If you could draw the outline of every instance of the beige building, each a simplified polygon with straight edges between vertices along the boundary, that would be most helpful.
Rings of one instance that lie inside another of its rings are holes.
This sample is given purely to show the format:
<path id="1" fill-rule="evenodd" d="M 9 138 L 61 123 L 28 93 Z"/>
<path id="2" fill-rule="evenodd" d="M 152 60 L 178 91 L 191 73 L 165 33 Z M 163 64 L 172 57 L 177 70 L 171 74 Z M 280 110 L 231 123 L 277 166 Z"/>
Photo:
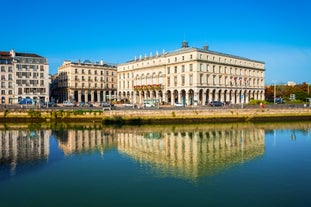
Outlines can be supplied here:
<path id="1" fill-rule="evenodd" d="M 17 103 L 24 98 L 27 98 L 36 100 L 40 99 L 44 102 L 49 100 L 49 67 L 47 59 L 43 57 L 36 54 L 14 52 L 16 51 L 12 50 L 9 52 L 0 52 L 0 60 L 1 88 L 1 104 L 8 104 Z"/>
<path id="2" fill-rule="evenodd" d="M 54 97 L 60 102 L 67 101 L 87 102 L 98 103 L 104 101 L 108 101 L 115 98 L 116 94 L 117 80 L 117 70 L 116 66 L 112 65 L 108 65 L 101 61 L 98 63 L 93 63 L 89 61 L 79 62 L 64 61 L 63 65 L 58 68 L 58 72 L 57 77 L 53 80 L 57 82 L 57 91 L 58 97 Z"/>
<path id="3" fill-rule="evenodd" d="M 188 46 L 188 42 L 183 42 L 181 48 L 171 52 L 163 52 L 159 54 L 135 58 L 118 66 L 118 96 L 131 102 L 142 104 L 145 100 L 152 99 L 156 99 L 172 105 L 177 102 L 189 105 L 203 105 L 211 101 L 216 100 L 227 102 L 231 101 L 232 104 L 248 103 L 251 99 L 264 100 L 264 78 L 265 66 L 264 62 L 252 60 L 236 56 L 210 51 L 206 45 L 201 49 Z"/>

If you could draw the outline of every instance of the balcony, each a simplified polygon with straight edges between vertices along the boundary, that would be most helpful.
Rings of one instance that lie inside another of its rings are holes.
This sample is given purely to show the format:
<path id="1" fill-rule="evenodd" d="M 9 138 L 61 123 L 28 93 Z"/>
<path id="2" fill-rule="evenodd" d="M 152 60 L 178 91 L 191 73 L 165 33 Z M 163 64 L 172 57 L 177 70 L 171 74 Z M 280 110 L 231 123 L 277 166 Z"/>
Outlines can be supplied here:
<path id="1" fill-rule="evenodd" d="M 134 86 L 134 90 L 137 91 L 147 90 L 151 91 L 155 90 L 159 90 L 163 89 L 163 85 L 161 84 L 154 84 L 150 85 L 138 85 Z"/>

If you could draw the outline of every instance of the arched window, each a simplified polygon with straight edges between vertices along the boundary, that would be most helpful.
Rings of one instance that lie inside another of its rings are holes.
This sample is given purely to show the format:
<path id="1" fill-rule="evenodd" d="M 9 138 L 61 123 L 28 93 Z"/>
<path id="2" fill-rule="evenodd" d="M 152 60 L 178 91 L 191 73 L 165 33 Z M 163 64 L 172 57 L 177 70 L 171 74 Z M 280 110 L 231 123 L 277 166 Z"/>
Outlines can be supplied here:
<path id="1" fill-rule="evenodd" d="M 151 83 L 151 78 L 149 72 L 146 77 L 147 83 L 147 85 L 150 85 Z"/>
<path id="2" fill-rule="evenodd" d="M 142 74 L 141 77 L 141 81 L 142 85 L 146 85 L 146 82 L 144 74 Z"/>
<path id="3" fill-rule="evenodd" d="M 159 72 L 159 84 L 162 84 L 163 82 L 163 77 L 162 72 Z"/>
<path id="4" fill-rule="evenodd" d="M 153 82 L 152 80 L 153 84 L 157 84 L 157 82 L 156 73 L 153 73 Z"/>

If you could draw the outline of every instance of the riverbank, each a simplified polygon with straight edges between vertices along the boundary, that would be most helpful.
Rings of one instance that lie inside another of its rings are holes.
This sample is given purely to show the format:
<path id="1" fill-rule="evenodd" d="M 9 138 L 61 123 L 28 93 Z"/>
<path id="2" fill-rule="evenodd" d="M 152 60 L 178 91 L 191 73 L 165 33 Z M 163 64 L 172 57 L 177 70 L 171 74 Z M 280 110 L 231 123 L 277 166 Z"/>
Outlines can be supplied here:
<path id="1" fill-rule="evenodd" d="M 137 109 L 129 110 L 113 110 L 109 111 L 95 110 L 60 110 L 46 111 L 42 110 L 38 111 L 34 110 L 7 110 L 0 112 L 0 123 L 24 123 L 28 122 L 32 123 L 49 122 L 101 122 L 105 124 L 139 124 L 168 123 L 195 123 L 236 122 L 263 122 L 286 121 L 311 121 L 311 108 L 286 108 L 276 109 L 268 108 L 240 109 L 206 108 L 201 109 L 196 108 L 186 109 L 159 109 L 141 110 Z"/>

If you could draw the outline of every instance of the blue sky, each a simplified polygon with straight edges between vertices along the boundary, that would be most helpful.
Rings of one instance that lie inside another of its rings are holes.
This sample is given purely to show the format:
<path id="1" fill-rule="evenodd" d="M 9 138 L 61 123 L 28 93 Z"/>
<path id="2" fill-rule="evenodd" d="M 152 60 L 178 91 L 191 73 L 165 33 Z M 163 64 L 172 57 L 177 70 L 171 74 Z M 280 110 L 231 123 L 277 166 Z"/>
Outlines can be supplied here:
<path id="1" fill-rule="evenodd" d="M 54 75 L 64 59 L 75 61 L 88 59 L 94 61 L 103 60 L 110 63 L 122 63 L 142 54 L 148 54 L 163 50 L 170 51 L 179 48 L 185 38 L 191 47 L 201 47 L 205 44 L 209 45 L 210 50 L 236 55 L 266 62 L 266 75 L 265 80 L 268 85 L 273 82 L 282 83 L 290 81 L 311 83 L 311 1 L 307 0 L 284 1 L 278 0 L 191 0 L 187 1 L 183 0 L 176 1 L 164 0 L 151 1 L 143 0 L 52 0 L 20 0 L 10 1 L 0 0 L 2 21 L 0 32 L 1 41 L 0 46 L 0 51 L 8 51 L 13 48 L 17 51 L 35 53 L 48 58 L 50 65 L 50 73 Z"/>

